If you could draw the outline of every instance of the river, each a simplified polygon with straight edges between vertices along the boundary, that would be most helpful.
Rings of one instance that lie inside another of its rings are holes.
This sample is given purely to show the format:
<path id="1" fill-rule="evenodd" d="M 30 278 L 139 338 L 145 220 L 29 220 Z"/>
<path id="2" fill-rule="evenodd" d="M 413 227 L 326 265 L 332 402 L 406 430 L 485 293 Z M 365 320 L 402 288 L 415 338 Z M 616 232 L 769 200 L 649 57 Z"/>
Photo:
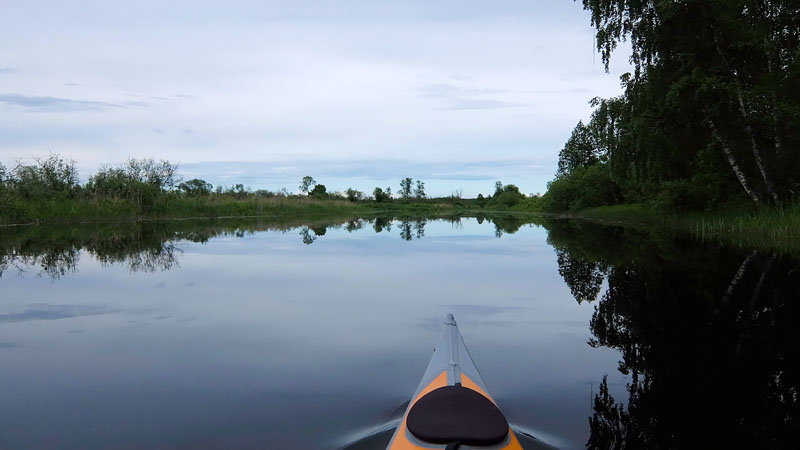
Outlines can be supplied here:
<path id="1" fill-rule="evenodd" d="M 123 223 L 5 228 L 0 244 L 0 449 L 298 449 L 383 448 L 428 362 L 447 313 L 454 313 L 462 334 L 495 399 L 519 435 L 530 435 L 556 448 L 686 448 L 711 447 L 790 448 L 798 432 L 798 356 L 800 352 L 800 264 L 792 256 L 694 241 L 689 238 L 577 221 L 509 216 L 319 219 L 256 219 Z"/>

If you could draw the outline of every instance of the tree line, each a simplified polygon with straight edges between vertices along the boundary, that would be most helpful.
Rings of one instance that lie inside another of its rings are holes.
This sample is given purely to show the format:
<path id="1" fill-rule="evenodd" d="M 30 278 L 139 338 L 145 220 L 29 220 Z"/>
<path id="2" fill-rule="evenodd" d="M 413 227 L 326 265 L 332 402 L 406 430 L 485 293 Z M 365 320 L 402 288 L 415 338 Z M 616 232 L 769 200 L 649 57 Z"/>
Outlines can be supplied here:
<path id="1" fill-rule="evenodd" d="M 327 187 L 310 176 L 302 177 L 297 195 L 284 188 L 274 191 L 262 189 L 254 190 L 241 184 L 215 186 L 205 180 L 197 178 L 183 180 L 178 173 L 178 165 L 169 161 L 149 158 L 130 159 L 121 164 L 102 167 L 82 182 L 74 161 L 55 154 L 46 157 L 37 158 L 8 167 L 0 163 L 0 222 L 18 223 L 45 220 L 69 220 L 85 218 L 159 216 L 182 216 L 256 215 L 265 213 L 265 208 L 282 208 L 290 206 L 299 211 L 305 206 L 321 207 L 332 211 L 350 205 L 377 205 L 410 208 L 445 205 L 463 209 L 487 209 L 501 210 L 517 208 L 539 200 L 535 197 L 527 197 L 514 185 L 497 182 L 494 194 L 470 199 L 462 198 L 461 190 L 455 190 L 449 197 L 431 197 L 426 191 L 426 182 L 408 177 L 400 179 L 398 191 L 393 192 L 392 187 L 376 187 L 370 195 L 351 187 L 341 192 L 330 192 Z M 321 203 L 308 202 L 303 199 L 325 201 Z M 271 203 L 262 199 L 278 200 Z"/>
<path id="2" fill-rule="evenodd" d="M 588 123 L 579 122 L 561 150 L 555 179 L 549 184 L 543 205 L 546 209 L 561 210 L 625 203 L 646 203 L 665 210 L 702 210 L 749 203 L 756 205 L 784 205 L 797 200 L 800 173 L 795 166 L 800 149 L 800 3 L 782 0 L 618 0 L 583 0 L 584 9 L 591 13 L 591 22 L 596 30 L 596 43 L 606 69 L 619 42 L 631 42 L 633 71 L 621 77 L 624 94 L 610 99 L 594 98 L 590 104 L 595 108 Z"/>
<path id="3" fill-rule="evenodd" d="M 385 188 L 377 187 L 373 190 L 372 197 L 370 197 L 363 192 L 352 188 L 347 189 L 341 193 L 336 192 L 329 193 L 325 185 L 318 183 L 312 176 L 304 176 L 299 187 L 299 189 L 302 194 L 321 199 L 334 197 L 345 198 L 352 202 L 367 200 L 373 200 L 379 203 L 388 202 L 393 200 L 392 190 L 390 186 Z M 425 183 L 421 180 L 417 180 L 407 177 L 400 180 L 400 188 L 398 191 L 398 198 L 405 201 L 426 199 L 428 196 L 425 191 Z"/>

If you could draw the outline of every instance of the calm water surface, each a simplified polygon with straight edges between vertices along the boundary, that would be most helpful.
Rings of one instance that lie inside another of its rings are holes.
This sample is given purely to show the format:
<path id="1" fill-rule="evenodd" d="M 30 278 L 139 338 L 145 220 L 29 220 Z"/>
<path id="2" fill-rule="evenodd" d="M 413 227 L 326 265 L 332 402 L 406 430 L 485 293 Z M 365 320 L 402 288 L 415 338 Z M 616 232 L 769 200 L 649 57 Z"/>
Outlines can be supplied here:
<path id="1" fill-rule="evenodd" d="M 382 448 L 425 368 L 448 312 L 452 312 L 488 386 L 514 428 L 562 449 L 632 446 L 690 448 L 707 443 L 750 443 L 761 448 L 788 448 L 798 429 L 798 330 L 798 263 L 785 256 L 710 246 L 586 223 L 501 217 L 400 220 L 392 218 L 287 223 L 252 220 L 7 229 L 0 242 L 0 448 L 7 449 L 289 449 Z"/>

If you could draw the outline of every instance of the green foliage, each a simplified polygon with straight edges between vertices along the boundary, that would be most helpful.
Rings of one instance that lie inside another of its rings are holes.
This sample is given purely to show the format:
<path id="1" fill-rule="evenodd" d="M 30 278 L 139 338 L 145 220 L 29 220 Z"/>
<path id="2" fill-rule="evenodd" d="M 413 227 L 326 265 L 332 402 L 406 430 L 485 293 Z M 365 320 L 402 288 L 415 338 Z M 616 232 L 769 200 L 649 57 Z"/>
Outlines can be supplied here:
<path id="1" fill-rule="evenodd" d="M 561 177 L 555 179 L 548 183 L 548 189 L 544 197 L 543 209 L 547 211 L 557 212 L 570 210 L 572 203 L 577 197 L 575 186 L 570 177 Z"/>
<path id="2" fill-rule="evenodd" d="M 79 179 L 77 170 L 74 161 L 67 160 L 57 155 L 50 154 L 47 158 L 36 158 L 34 164 L 19 164 L 13 170 L 7 184 L 11 184 L 17 193 L 28 199 L 47 197 L 57 197 L 62 198 L 69 197 L 76 193 L 79 188 L 78 183 Z"/>
<path id="3" fill-rule="evenodd" d="M 414 197 L 417 199 L 422 199 L 426 198 L 425 188 L 425 184 L 424 182 L 420 180 L 416 180 L 416 185 L 414 189 Z"/>
<path id="4" fill-rule="evenodd" d="M 281 193 L 277 193 L 269 190 L 263 189 L 259 189 L 253 192 L 253 193 L 256 197 L 265 198 L 273 198 L 281 195 Z"/>
<path id="5" fill-rule="evenodd" d="M 203 180 L 199 179 L 193 179 L 188 181 L 180 183 L 178 186 L 178 190 L 186 195 L 191 196 L 205 196 L 210 195 L 213 189 L 213 185 Z"/>
<path id="6" fill-rule="evenodd" d="M 323 199 L 328 198 L 327 190 L 326 189 L 325 185 L 321 184 L 316 184 L 312 190 L 310 191 L 309 195 L 317 199 Z"/>
<path id="7" fill-rule="evenodd" d="M 346 194 L 338 191 L 333 191 L 335 192 L 328 192 L 327 194 L 327 198 L 331 200 L 336 200 L 345 201 L 345 200 L 349 201 L 347 198 Z"/>
<path id="8" fill-rule="evenodd" d="M 514 211 L 527 212 L 539 212 L 544 211 L 544 197 L 540 196 L 530 196 L 523 199 L 510 208 L 510 209 Z"/>
<path id="9" fill-rule="evenodd" d="M 712 210 L 746 197 L 758 204 L 780 204 L 791 200 L 800 187 L 800 172 L 792 168 L 800 155 L 800 75 L 800 9 L 778 0 L 675 1 L 668 0 L 622 1 L 582 0 L 596 30 L 596 41 L 606 67 L 619 41 L 630 39 L 634 72 L 621 77 L 625 94 L 616 98 L 591 100 L 594 111 L 588 124 L 579 123 L 560 153 L 557 177 L 569 176 L 576 169 L 603 163 L 622 194 L 621 202 L 646 202 L 664 211 Z M 571 194 L 566 183 L 554 183 L 560 207 Z M 596 197 L 583 203 L 597 204 Z"/>
<path id="10" fill-rule="evenodd" d="M 147 209 L 151 207 L 159 196 L 173 188 L 177 180 L 177 165 L 173 164 L 166 160 L 156 161 L 152 159 L 130 159 L 124 165 L 117 167 L 105 167 L 100 169 L 97 174 L 91 177 L 84 188 L 88 194 L 98 198 L 107 198 L 126 199 L 134 202 L 142 209 Z"/>
<path id="11" fill-rule="evenodd" d="M 413 182 L 412 178 L 407 177 L 400 181 L 400 189 L 399 193 L 402 199 L 408 200 L 412 197 Z"/>
<path id="12" fill-rule="evenodd" d="M 575 169 L 569 175 L 557 178 L 549 183 L 547 192 L 541 201 L 543 209 L 550 211 L 559 211 L 574 210 L 616 204 L 623 200 L 619 186 L 611 179 L 606 166 L 601 164 Z"/>
<path id="13" fill-rule="evenodd" d="M 565 144 L 564 148 L 560 151 L 559 156 L 557 176 L 563 176 L 571 174 L 574 170 L 592 165 L 599 162 L 599 158 L 598 154 L 600 150 L 594 133 L 580 121 L 573 131 L 572 134 Z"/>
<path id="14" fill-rule="evenodd" d="M 355 202 L 363 199 L 363 192 L 350 188 L 348 188 L 345 193 L 348 200 L 352 202 Z"/>
<path id="15" fill-rule="evenodd" d="M 512 184 L 510 184 L 503 186 L 501 182 L 496 182 L 496 189 L 495 193 L 487 203 L 487 208 L 498 209 L 509 209 L 521 202 L 525 197 L 520 191 L 518 187 Z"/>
<path id="16" fill-rule="evenodd" d="M 129 159 L 125 164 L 124 169 L 129 179 L 152 186 L 161 191 L 165 191 L 173 188 L 178 180 L 177 175 L 177 165 L 165 160 L 156 161 L 150 158 L 142 159 Z"/>
<path id="17" fill-rule="evenodd" d="M 374 190 L 376 202 L 360 202 L 364 197 L 360 191 L 349 189 L 345 195 L 339 192 L 329 193 L 326 188 L 309 177 L 305 181 L 314 186 L 305 197 L 290 195 L 284 187 L 278 193 L 262 189 L 254 192 L 243 184 L 213 186 L 200 178 L 181 182 L 176 174 L 177 166 L 167 161 L 156 161 L 152 159 L 130 160 L 121 165 L 102 167 L 81 187 L 74 164 L 56 155 L 52 155 L 31 165 L 20 164 L 10 172 L 0 163 L 0 223 L 54 222 L 59 223 L 110 219 L 115 220 L 150 218 L 217 217 L 224 216 L 301 215 L 348 213 L 359 211 L 366 213 L 374 213 L 376 204 L 380 203 L 380 208 L 415 214 L 460 210 L 474 205 L 471 201 L 451 198 L 421 198 L 406 202 L 392 202 L 391 188 Z M 424 193 L 424 183 L 416 184 L 419 195 Z M 413 180 L 407 179 L 407 184 L 413 187 Z"/>
<path id="18" fill-rule="evenodd" d="M 386 192 L 379 187 L 376 187 L 373 192 L 373 196 L 376 202 L 380 203 L 387 202 L 391 201 L 391 198 L 388 187 Z"/>
<path id="19" fill-rule="evenodd" d="M 308 194 L 312 187 L 313 186 L 317 183 L 311 176 L 304 176 L 301 181 L 301 183 L 299 187 L 300 191 L 304 194 Z"/>

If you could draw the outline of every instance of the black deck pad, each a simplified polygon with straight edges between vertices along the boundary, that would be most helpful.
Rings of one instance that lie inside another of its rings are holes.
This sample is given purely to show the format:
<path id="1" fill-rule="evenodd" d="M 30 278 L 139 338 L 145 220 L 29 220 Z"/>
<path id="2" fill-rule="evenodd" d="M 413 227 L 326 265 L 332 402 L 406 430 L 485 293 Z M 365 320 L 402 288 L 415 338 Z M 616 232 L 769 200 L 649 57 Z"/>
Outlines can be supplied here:
<path id="1" fill-rule="evenodd" d="M 471 389 L 458 386 L 444 386 L 430 392 L 418 400 L 410 410 L 407 417 L 407 428 L 414 436 L 423 441 L 436 444 L 446 444 L 457 441 L 463 445 L 478 446 L 487 446 L 496 444 L 504 440 L 508 433 L 508 423 L 494 403 L 479 393 Z"/>

